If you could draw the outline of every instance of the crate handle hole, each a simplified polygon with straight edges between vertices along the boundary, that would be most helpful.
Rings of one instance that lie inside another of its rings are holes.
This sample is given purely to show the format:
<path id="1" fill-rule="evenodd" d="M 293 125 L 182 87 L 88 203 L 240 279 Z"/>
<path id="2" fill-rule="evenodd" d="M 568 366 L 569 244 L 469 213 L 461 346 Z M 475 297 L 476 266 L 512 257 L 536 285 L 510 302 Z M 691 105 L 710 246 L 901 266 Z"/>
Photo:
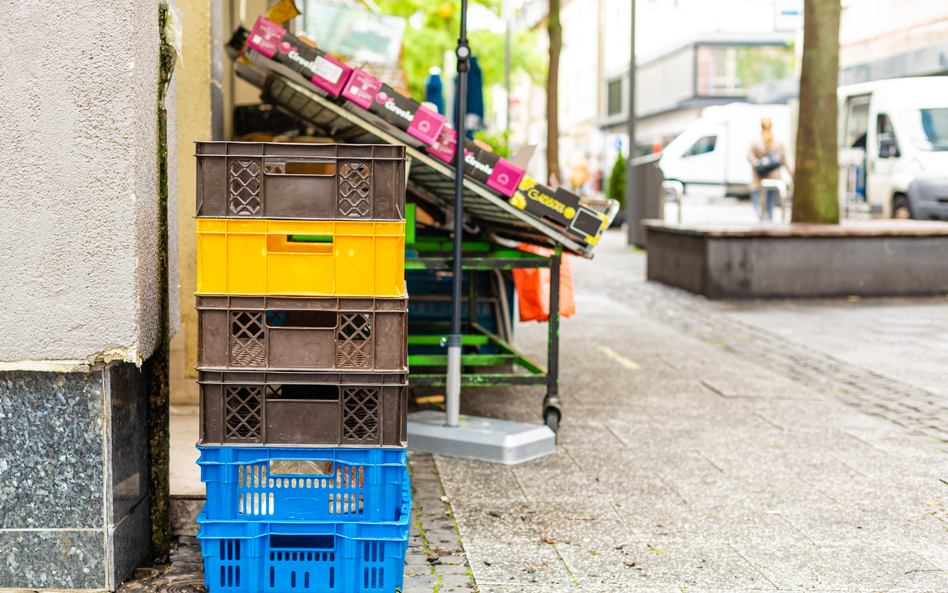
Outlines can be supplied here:
<path id="1" fill-rule="evenodd" d="M 271 475 L 331 475 L 333 472 L 333 462 L 326 460 L 270 460 L 269 465 Z"/>
<path id="2" fill-rule="evenodd" d="M 333 163 L 305 161 L 276 161 L 266 160 L 264 167 L 265 174 L 270 175 L 301 176 L 335 176 L 336 172 L 336 165 Z"/>
<path id="3" fill-rule="evenodd" d="M 270 549 L 335 549 L 335 535 L 289 535 L 271 534 L 270 539 Z"/>
<path id="4" fill-rule="evenodd" d="M 266 318 L 268 327 L 316 328 L 333 329 L 337 326 L 337 315 L 335 311 L 304 310 L 288 310 L 284 311 L 267 311 Z"/>

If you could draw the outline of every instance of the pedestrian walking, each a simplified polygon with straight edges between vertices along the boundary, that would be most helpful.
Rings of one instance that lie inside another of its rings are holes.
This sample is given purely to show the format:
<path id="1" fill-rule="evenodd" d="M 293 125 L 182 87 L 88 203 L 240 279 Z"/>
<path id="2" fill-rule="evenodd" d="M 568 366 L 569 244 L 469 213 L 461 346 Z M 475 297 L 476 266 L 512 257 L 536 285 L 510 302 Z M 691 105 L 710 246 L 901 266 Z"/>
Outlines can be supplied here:
<path id="1" fill-rule="evenodd" d="M 785 167 L 792 177 L 792 170 L 787 161 L 785 151 L 781 142 L 773 136 L 771 118 L 763 118 L 761 122 L 762 131 L 761 135 L 753 140 L 748 155 L 748 159 L 752 166 L 753 174 L 750 197 L 759 220 L 764 221 L 772 221 L 772 210 L 779 197 L 779 192 L 773 188 L 762 188 L 761 179 L 781 179 L 781 171 Z M 764 195 L 762 201 L 761 196 L 762 191 Z"/>

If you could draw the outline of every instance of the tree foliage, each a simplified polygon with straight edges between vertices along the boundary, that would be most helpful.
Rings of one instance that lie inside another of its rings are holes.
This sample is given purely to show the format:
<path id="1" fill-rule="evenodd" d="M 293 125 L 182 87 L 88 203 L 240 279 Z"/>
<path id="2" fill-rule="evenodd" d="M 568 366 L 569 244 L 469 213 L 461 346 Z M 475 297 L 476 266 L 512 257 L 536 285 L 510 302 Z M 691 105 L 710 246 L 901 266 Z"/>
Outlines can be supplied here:
<path id="1" fill-rule="evenodd" d="M 494 154 L 507 159 L 511 159 L 511 152 L 509 144 L 509 131 L 505 130 L 492 134 L 489 133 L 485 130 L 481 130 L 475 133 L 475 138 L 488 144 L 492 149 Z"/>
<path id="2" fill-rule="evenodd" d="M 627 160 L 620 152 L 612 169 L 610 177 L 608 181 L 607 196 L 609 198 L 618 201 L 621 207 L 624 207 L 626 194 L 626 178 Z"/>
<path id="3" fill-rule="evenodd" d="M 403 50 L 403 66 L 407 74 L 409 90 L 416 100 L 423 100 L 425 92 L 425 80 L 431 67 L 436 66 L 444 70 L 444 54 L 456 48 L 460 29 L 459 4 L 456 0 L 447 3 L 453 6 L 451 17 L 443 18 L 438 12 L 446 0 L 376 0 L 384 13 L 410 18 L 422 25 L 416 29 L 410 24 L 406 29 Z M 495 84 L 502 84 L 504 76 L 504 35 L 484 30 L 476 30 L 468 33 L 470 46 L 481 67 L 485 91 Z M 544 71 L 542 58 L 535 49 L 534 34 L 530 31 L 517 31 L 511 37 L 511 71 L 527 72 L 539 81 Z M 495 12 L 499 11 L 500 0 L 470 0 L 487 7 Z M 455 72 L 444 72 L 443 77 L 454 79 Z"/>

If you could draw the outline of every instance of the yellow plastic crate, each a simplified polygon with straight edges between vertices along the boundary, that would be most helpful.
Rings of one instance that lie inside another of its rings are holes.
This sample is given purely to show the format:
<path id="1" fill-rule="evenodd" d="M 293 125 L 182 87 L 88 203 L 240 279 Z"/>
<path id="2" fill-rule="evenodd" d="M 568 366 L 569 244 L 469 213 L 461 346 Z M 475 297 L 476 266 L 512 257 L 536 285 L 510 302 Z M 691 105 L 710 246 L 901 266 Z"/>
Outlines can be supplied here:
<path id="1" fill-rule="evenodd" d="M 197 219 L 197 294 L 220 294 L 320 296 L 402 297 L 406 295 L 404 269 L 404 222 L 306 221 L 211 219 Z"/>

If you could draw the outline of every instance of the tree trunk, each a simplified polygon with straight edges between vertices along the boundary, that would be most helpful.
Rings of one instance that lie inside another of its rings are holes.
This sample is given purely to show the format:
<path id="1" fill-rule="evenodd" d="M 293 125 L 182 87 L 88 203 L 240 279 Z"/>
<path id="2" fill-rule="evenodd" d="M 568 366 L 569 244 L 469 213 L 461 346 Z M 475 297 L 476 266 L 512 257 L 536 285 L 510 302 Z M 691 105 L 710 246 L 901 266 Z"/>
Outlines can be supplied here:
<path id="1" fill-rule="evenodd" d="M 558 183 L 563 183 L 559 168 L 558 151 L 558 66 L 562 42 L 562 28 L 560 20 L 560 0 L 549 0 L 548 30 L 549 36 L 549 65 L 546 91 L 547 101 L 546 109 L 548 125 L 547 130 L 547 168 L 548 182 L 552 183 L 553 178 Z"/>
<path id="2" fill-rule="evenodd" d="M 834 224 L 839 223 L 838 178 L 838 112 L 837 95 L 839 60 L 839 32 L 841 8 L 840 0 L 804 0 L 804 45 L 800 85 L 798 126 L 792 222 L 799 223 Z"/>

